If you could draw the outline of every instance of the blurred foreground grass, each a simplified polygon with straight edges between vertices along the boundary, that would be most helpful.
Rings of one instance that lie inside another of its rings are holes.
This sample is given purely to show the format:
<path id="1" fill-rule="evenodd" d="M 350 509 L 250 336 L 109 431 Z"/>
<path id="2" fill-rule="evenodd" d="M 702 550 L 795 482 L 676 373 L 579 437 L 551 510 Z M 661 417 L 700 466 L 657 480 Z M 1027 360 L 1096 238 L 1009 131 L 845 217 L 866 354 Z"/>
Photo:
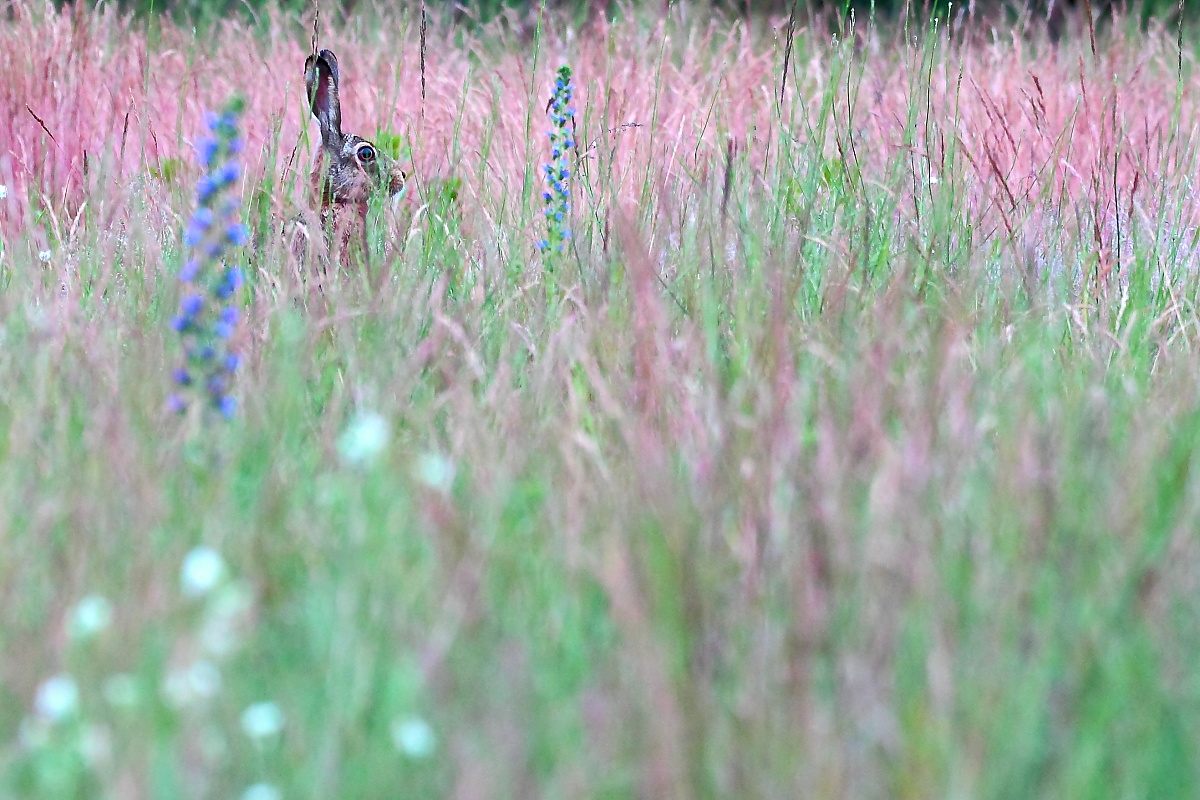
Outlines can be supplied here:
<path id="1" fill-rule="evenodd" d="M 967 148 L 949 120 L 924 115 L 931 91 L 915 80 L 900 121 L 908 147 L 880 154 L 837 114 L 864 74 L 848 45 L 796 54 L 826 60 L 830 82 L 813 104 L 780 108 L 764 164 L 738 151 L 675 193 L 645 182 L 640 205 L 618 203 L 603 162 L 578 176 L 590 208 L 578 216 L 574 251 L 550 263 L 533 247 L 538 190 L 473 202 L 419 185 L 421 211 L 377 250 L 372 271 L 343 271 L 320 293 L 287 269 L 267 225 L 250 263 L 238 418 L 198 436 L 163 411 L 176 344 L 166 323 L 177 301 L 178 236 L 135 202 L 125 231 L 84 208 L 71 238 L 40 261 L 34 232 L 9 238 L 0 263 L 0 798 L 598 797 L 694 798 L 1185 797 L 1198 793 L 1200 572 L 1200 336 L 1191 180 L 1195 119 L 1175 108 L 1176 133 L 1145 169 L 1154 204 L 1104 200 L 1105 158 L 1074 195 L 1053 180 L 997 212 L 979 172 L 992 150 Z M 952 75 L 957 53 L 935 35 L 909 51 L 871 57 Z M 189 189 L 173 192 L 179 215 L 189 213 Z"/>

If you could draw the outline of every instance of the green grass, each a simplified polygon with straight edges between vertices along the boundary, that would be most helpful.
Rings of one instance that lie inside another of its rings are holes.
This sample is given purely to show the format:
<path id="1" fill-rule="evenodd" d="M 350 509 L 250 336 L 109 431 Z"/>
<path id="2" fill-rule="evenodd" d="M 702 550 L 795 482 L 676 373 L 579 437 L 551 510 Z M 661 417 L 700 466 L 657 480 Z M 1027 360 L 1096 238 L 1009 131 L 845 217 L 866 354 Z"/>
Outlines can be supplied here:
<path id="1" fill-rule="evenodd" d="M 987 44 L 963 51 L 934 33 L 872 59 L 812 35 L 797 41 L 793 65 L 821 59 L 828 82 L 803 104 L 792 95 L 753 144 L 667 175 L 658 141 L 640 171 L 603 152 L 578 176 L 575 251 L 554 262 L 551 281 L 535 248 L 539 193 L 477 190 L 489 174 L 468 146 L 418 192 L 427 205 L 389 237 L 376 230 L 374 265 L 340 272 L 321 291 L 287 270 L 276 235 L 248 253 L 238 417 L 204 428 L 162 410 L 178 346 L 167 322 L 177 302 L 178 228 L 133 196 L 120 237 L 94 201 L 41 264 L 38 218 L 0 244 L 0 798 L 221 798 L 267 781 L 289 798 L 446 797 L 469 798 L 1171 798 L 1200 793 L 1200 676 L 1193 664 L 1200 631 L 1200 335 L 1191 180 L 1195 122 L 1190 98 L 1168 113 L 1177 134 L 1162 152 L 1142 148 L 1135 66 L 1176 96 L 1169 36 L 1113 40 L 1086 88 L 1125 114 L 1105 140 L 1108 106 L 1075 106 L 1061 118 L 1100 135 L 1053 136 L 1028 192 L 1006 190 L 986 165 L 1006 133 L 960 121 L 970 82 L 954 90 L 963 63 L 982 82 Z M 181 562 L 201 543 L 221 553 L 228 574 L 209 595 L 181 592 Z M 1063 97 L 1083 41 L 1056 60 L 1006 50 L 1006 69 L 1039 70 L 1048 93 Z M 866 115 L 877 78 L 896 70 L 907 87 L 884 145 Z M 387 446 L 363 464 L 345 458 L 342 436 L 368 413 L 388 421 Z M 34 710 L 39 685 L 65 673 L 79 686 L 78 709 L 55 723 Z M 111 602 L 113 624 L 90 638 L 70 635 L 75 605 L 95 593 Z M 264 700 L 283 710 L 282 731 L 255 744 L 242 729 L 243 710 Z M 402 752 L 392 732 L 423 720 L 437 737 L 432 752 Z M 579 116 L 589 135 L 607 124 L 595 92 Z M 675 51 L 645 53 L 661 93 Z M 191 209 L 183 178 L 164 191 L 180 219 Z M 1056 182 L 1062 163 L 1092 166 L 1077 184 Z M 1118 261 L 1111 212 L 1115 179 L 1122 243 Z M 281 164 L 290 147 L 274 143 L 263 163 Z M 272 166 L 260 190 L 283 192 Z M 524 167 L 544 158 L 535 139 Z"/>

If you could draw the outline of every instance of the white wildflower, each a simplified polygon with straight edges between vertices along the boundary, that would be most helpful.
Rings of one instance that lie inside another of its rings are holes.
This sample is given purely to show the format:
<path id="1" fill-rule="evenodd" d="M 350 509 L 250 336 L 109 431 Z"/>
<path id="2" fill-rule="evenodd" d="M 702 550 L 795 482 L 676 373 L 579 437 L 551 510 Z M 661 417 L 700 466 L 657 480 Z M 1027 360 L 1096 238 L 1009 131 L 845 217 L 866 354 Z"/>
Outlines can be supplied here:
<path id="1" fill-rule="evenodd" d="M 437 742 L 436 736 L 431 727 L 425 720 L 418 716 L 412 716 L 392 721 L 391 734 L 393 742 L 397 750 L 412 759 L 422 759 L 432 755 L 436 748 Z"/>
<path id="2" fill-rule="evenodd" d="M 216 551 L 206 546 L 199 546 L 190 551 L 184 558 L 181 575 L 182 591 L 187 596 L 200 596 L 207 593 L 218 585 L 224 577 L 226 571 L 224 561 Z"/>
<path id="3" fill-rule="evenodd" d="M 221 676 L 219 670 L 210 662 L 200 659 L 184 669 L 171 672 L 166 678 L 163 685 L 163 694 L 169 703 L 178 708 L 186 707 L 215 696 L 221 687 Z"/>
<path id="4" fill-rule="evenodd" d="M 282 800 L 283 794 L 278 788 L 271 784 L 267 783 L 257 783 L 248 787 L 241 796 L 241 800 Z"/>
<path id="5" fill-rule="evenodd" d="M 444 456 L 436 453 L 427 453 L 421 455 L 417 460 L 415 471 L 415 478 L 430 488 L 447 494 L 452 488 L 456 472 L 453 462 Z"/>
<path id="6" fill-rule="evenodd" d="M 259 741 L 275 736 L 281 731 L 284 721 L 284 714 L 275 702 L 266 701 L 251 705 L 244 710 L 241 716 L 241 725 L 247 736 L 254 740 Z"/>
<path id="7" fill-rule="evenodd" d="M 112 611 L 111 604 L 103 597 L 99 595 L 88 595 L 75 608 L 70 621 L 69 630 L 71 637 L 78 640 L 84 640 L 92 638 L 110 626 L 112 619 Z"/>
<path id="8" fill-rule="evenodd" d="M 376 412 L 361 412 L 353 419 L 341 435 L 338 442 L 339 453 L 344 461 L 351 465 L 360 465 L 371 461 L 385 449 L 388 443 L 390 432 L 387 420 Z"/>
<path id="9" fill-rule="evenodd" d="M 77 712 L 79 701 L 79 691 L 76 682 L 68 675 L 63 674 L 52 677 L 45 681 L 38 689 L 34 704 L 35 710 L 42 718 L 52 722 L 57 722 Z"/>
<path id="10" fill-rule="evenodd" d="M 6 199 L 8 195 L 8 189 L 6 185 L 0 184 L 0 200 Z"/>
<path id="11" fill-rule="evenodd" d="M 45 263 L 49 263 L 52 257 L 52 253 L 49 249 L 38 251 L 38 258 L 41 262 Z"/>

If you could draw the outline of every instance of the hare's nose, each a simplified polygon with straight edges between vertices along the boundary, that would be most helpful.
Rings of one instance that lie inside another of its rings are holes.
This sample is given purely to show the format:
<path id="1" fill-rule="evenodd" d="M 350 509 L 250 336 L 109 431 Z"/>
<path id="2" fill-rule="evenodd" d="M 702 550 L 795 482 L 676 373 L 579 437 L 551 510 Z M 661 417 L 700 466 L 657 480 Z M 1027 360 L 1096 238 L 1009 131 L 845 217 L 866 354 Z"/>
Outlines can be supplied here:
<path id="1" fill-rule="evenodd" d="M 389 193 L 394 199 L 402 196 L 406 187 L 406 176 L 404 172 L 397 167 L 393 167 L 389 174 Z"/>

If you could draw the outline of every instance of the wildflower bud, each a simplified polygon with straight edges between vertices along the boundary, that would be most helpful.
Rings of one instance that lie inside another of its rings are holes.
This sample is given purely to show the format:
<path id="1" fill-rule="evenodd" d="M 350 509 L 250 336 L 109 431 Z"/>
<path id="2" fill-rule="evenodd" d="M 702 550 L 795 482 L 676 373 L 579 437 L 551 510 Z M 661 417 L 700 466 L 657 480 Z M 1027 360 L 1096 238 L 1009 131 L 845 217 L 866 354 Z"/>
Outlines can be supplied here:
<path id="1" fill-rule="evenodd" d="M 227 238 L 232 245 L 240 247 L 245 245 L 248 240 L 248 232 L 244 225 L 240 223 L 235 223 L 227 228 Z"/>
<path id="2" fill-rule="evenodd" d="M 202 204 L 207 203 L 219 188 L 209 176 L 205 175 L 200 178 L 197 184 L 197 201 Z"/>
<path id="3" fill-rule="evenodd" d="M 219 147 L 219 143 L 214 137 L 206 136 L 199 140 L 196 145 L 199 164 L 206 169 L 210 166 L 218 151 Z"/>
<path id="4" fill-rule="evenodd" d="M 231 184 L 237 181 L 240 175 L 240 168 L 236 162 L 230 161 L 225 164 L 217 175 L 218 180 L 222 183 L 227 184 Z"/>

